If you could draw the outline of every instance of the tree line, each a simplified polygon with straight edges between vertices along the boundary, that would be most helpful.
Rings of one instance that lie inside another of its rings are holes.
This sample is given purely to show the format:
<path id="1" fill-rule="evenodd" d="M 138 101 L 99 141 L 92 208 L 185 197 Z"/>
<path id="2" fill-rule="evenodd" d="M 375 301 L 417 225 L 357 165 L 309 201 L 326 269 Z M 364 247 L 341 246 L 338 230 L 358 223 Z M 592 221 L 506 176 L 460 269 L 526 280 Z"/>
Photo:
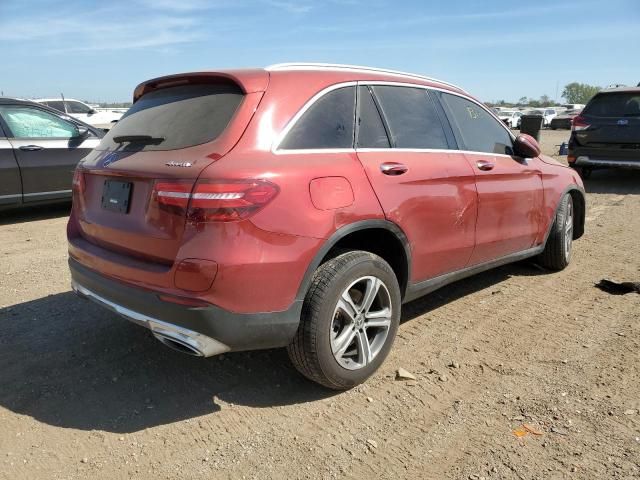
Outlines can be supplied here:
<path id="1" fill-rule="evenodd" d="M 601 90 L 601 87 L 577 82 L 573 82 L 565 85 L 561 95 L 565 100 L 566 103 L 577 104 L 585 104 L 597 93 Z M 516 107 L 514 106 L 523 107 L 528 106 L 534 108 L 542 108 L 552 106 L 556 103 L 547 95 L 543 95 L 538 99 L 534 99 L 523 96 L 515 103 L 502 100 L 490 103 L 493 106 Z"/>

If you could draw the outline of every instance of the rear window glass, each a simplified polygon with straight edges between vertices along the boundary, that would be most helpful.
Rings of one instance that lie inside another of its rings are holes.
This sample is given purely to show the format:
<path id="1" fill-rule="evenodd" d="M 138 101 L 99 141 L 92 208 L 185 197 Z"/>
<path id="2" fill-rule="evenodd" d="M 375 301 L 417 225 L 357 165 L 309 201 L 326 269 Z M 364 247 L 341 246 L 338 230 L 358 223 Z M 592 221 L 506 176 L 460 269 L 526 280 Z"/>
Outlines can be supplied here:
<path id="1" fill-rule="evenodd" d="M 435 107 L 426 90 L 417 88 L 390 86 L 375 86 L 373 90 L 388 124 L 392 140 L 392 146 L 396 148 L 441 149 L 448 149 L 448 145 L 443 127 Z"/>
<path id="2" fill-rule="evenodd" d="M 583 112 L 585 114 L 598 117 L 612 117 L 635 116 L 640 116 L 640 92 L 629 92 L 625 93 L 615 93 L 599 94 L 594 97 L 585 108 Z"/>
<path id="3" fill-rule="evenodd" d="M 227 85 L 201 84 L 172 87 L 150 92 L 140 98 L 111 129 L 101 142 L 97 149 L 109 150 L 113 149 L 128 150 L 170 150 L 184 148 L 201 144 L 215 140 L 226 128 L 244 97 L 238 86 Z M 121 141 L 128 137 L 148 138 L 150 140 Z"/>
<path id="4" fill-rule="evenodd" d="M 329 92 L 316 101 L 300 118 L 278 147 L 283 150 L 306 149 L 353 148 L 355 110 L 355 87 L 342 87 Z"/>

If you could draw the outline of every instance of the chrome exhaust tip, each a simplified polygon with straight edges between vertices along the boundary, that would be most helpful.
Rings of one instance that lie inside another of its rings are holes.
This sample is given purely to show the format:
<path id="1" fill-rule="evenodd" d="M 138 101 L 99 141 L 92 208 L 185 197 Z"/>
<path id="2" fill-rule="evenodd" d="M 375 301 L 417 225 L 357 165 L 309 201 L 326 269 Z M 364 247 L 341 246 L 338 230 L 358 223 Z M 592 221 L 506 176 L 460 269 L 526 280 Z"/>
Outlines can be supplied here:
<path id="1" fill-rule="evenodd" d="M 154 337 L 163 344 L 168 347 L 178 352 L 193 356 L 202 357 L 204 356 L 204 353 L 188 343 L 176 338 L 170 337 L 164 334 L 153 332 Z"/>

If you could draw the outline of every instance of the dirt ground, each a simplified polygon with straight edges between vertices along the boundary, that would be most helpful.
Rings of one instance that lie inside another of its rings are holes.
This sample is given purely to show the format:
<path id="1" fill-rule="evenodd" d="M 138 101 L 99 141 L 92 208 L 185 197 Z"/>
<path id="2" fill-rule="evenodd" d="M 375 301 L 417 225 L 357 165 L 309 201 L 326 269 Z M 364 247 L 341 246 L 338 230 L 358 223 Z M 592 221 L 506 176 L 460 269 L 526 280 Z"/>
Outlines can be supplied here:
<path id="1" fill-rule="evenodd" d="M 0 479 L 253 478 L 571 479 L 640 478 L 640 295 L 611 296 L 593 287 L 600 278 L 640 281 L 640 172 L 596 172 L 588 183 L 587 235 L 575 243 L 573 263 L 564 272 L 548 273 L 529 262 L 508 266 L 456 283 L 406 306 L 395 347 L 380 371 L 364 385 L 345 393 L 330 392 L 305 381 L 292 369 L 283 350 L 231 354 L 204 360 L 179 354 L 161 345 L 146 331 L 70 293 L 65 237 L 66 207 L 0 215 Z M 544 151 L 552 154 L 569 132 L 543 132 Z M 395 372 L 400 366 L 416 375 L 417 381 L 395 381 Z"/>

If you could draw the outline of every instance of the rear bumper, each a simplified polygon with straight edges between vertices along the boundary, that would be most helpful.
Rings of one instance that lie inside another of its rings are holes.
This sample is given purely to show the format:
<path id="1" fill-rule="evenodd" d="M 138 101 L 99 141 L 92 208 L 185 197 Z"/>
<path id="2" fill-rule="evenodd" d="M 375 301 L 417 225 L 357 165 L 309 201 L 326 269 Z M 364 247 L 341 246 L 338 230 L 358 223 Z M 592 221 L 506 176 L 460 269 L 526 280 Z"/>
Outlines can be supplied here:
<path id="1" fill-rule="evenodd" d="M 584 155 L 577 156 L 576 160 L 572 165 L 580 167 L 603 168 L 617 168 L 636 169 L 640 169 L 640 158 L 634 160 L 602 158 L 596 158 Z"/>
<path id="2" fill-rule="evenodd" d="M 250 350 L 281 347 L 286 346 L 294 336 L 298 326 L 302 303 L 296 300 L 289 309 L 280 312 L 240 313 L 229 312 L 213 305 L 205 307 L 190 307 L 160 300 L 156 292 L 135 287 L 104 276 L 83 266 L 73 258 L 69 258 L 73 290 L 79 295 L 117 313 L 128 320 L 150 329 L 156 337 L 164 343 L 187 353 L 203 356 L 211 356 L 230 351 Z"/>

